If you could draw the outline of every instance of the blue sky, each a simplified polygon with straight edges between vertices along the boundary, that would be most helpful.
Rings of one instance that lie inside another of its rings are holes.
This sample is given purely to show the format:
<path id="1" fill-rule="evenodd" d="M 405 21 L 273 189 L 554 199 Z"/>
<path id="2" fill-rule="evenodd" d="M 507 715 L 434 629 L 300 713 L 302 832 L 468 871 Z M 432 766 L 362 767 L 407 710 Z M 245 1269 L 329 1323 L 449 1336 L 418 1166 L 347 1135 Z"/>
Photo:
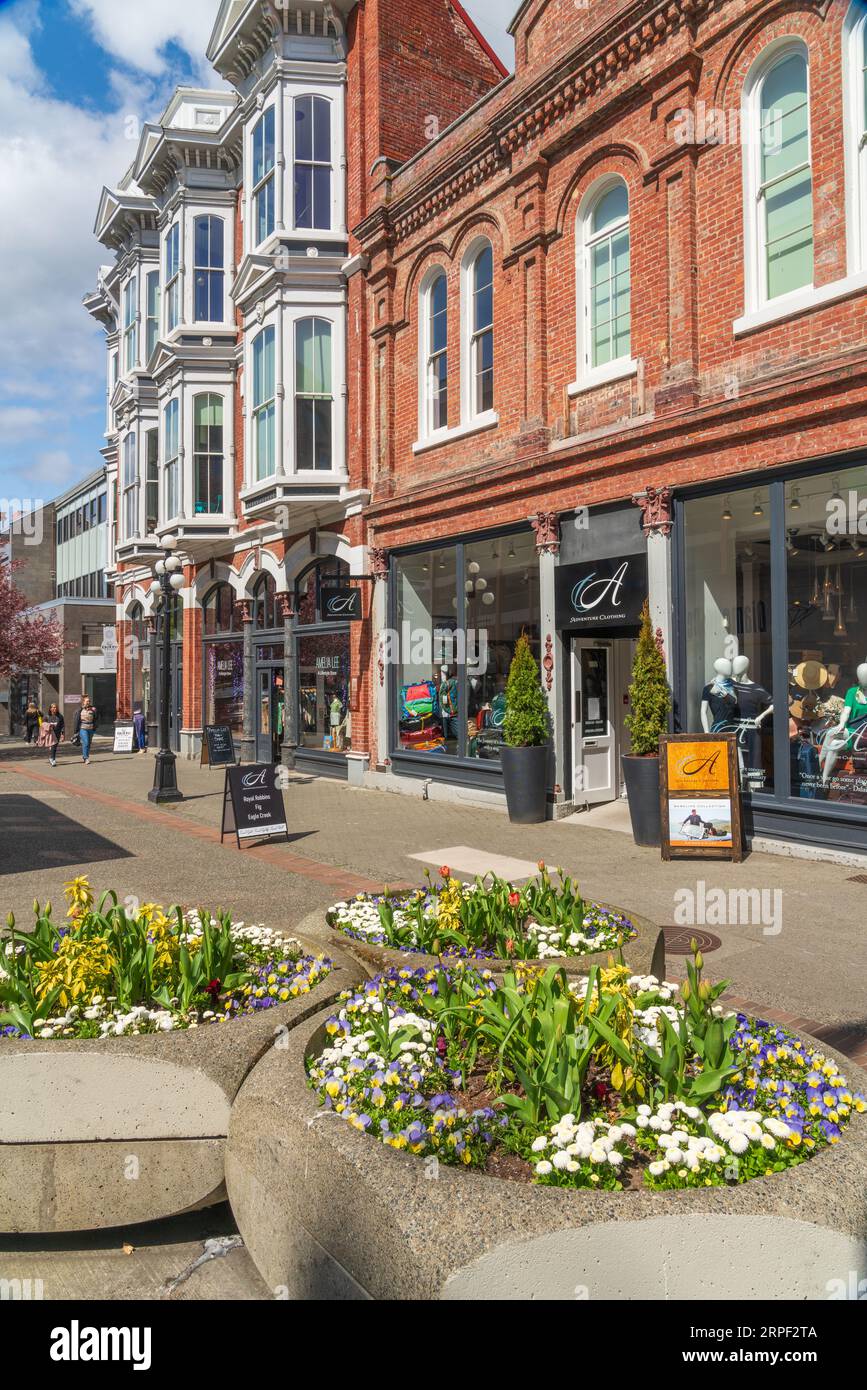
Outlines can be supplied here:
<path id="1" fill-rule="evenodd" d="M 17 500 L 48 500 L 100 465 L 105 413 L 104 338 L 81 306 L 82 295 L 95 285 L 98 266 L 109 257 L 91 235 L 101 187 L 116 182 L 134 157 L 136 125 L 157 116 L 178 82 L 213 83 L 203 52 L 219 4 L 215 0 L 0 0 L 0 324 L 0 513 Z M 514 48 L 505 28 L 518 4 L 504 0 L 463 0 L 466 9 L 510 66 Z"/>

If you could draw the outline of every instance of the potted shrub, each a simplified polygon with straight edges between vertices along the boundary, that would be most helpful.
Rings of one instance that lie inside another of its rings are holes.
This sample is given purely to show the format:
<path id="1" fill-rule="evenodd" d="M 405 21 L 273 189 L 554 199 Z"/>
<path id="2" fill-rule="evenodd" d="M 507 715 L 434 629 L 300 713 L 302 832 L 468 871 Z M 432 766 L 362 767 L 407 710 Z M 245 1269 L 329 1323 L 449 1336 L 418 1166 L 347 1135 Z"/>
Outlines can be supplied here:
<path id="1" fill-rule="evenodd" d="M 545 821 L 547 813 L 547 792 L 550 743 L 550 731 L 547 701 L 541 687 L 539 667 L 532 653 L 527 633 L 521 633 L 512 662 L 506 690 L 506 712 L 504 724 L 504 744 L 501 750 L 501 760 L 510 820 L 520 824 L 532 824 Z"/>
<path id="2" fill-rule="evenodd" d="M 659 766 L 659 739 L 667 732 L 671 700 L 664 657 L 653 630 L 650 615 L 649 602 L 645 602 L 629 692 L 631 711 L 626 720 L 631 742 L 631 753 L 622 759 L 634 839 L 641 846 L 658 847 L 661 843 L 661 820 Z"/>

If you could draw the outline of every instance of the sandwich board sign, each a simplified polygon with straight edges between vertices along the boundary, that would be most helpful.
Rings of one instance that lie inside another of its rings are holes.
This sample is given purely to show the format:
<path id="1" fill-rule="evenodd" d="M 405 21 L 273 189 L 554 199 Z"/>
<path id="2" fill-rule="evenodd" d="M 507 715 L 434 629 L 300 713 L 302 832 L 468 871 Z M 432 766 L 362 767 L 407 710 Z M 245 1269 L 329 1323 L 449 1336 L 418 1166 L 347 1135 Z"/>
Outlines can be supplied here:
<path id="1" fill-rule="evenodd" d="M 660 740 L 660 782 L 663 859 L 690 858 L 724 859 L 737 863 L 743 860 L 743 818 L 736 735 L 719 734 L 706 736 L 684 735 L 667 736 Z"/>
<path id="2" fill-rule="evenodd" d="M 227 766 L 221 832 L 221 844 L 227 834 L 235 833 L 239 850 L 245 842 L 258 839 L 289 838 L 283 795 L 277 784 L 278 770 L 272 764 Z"/>
<path id="3" fill-rule="evenodd" d="M 220 767 L 233 766 L 237 763 L 232 731 L 229 726 L 205 726 L 201 752 L 200 766 Z"/>
<path id="4" fill-rule="evenodd" d="M 134 753 L 134 727 L 133 723 L 122 722 L 115 725 L 113 750 L 113 754 L 121 754 Z"/>

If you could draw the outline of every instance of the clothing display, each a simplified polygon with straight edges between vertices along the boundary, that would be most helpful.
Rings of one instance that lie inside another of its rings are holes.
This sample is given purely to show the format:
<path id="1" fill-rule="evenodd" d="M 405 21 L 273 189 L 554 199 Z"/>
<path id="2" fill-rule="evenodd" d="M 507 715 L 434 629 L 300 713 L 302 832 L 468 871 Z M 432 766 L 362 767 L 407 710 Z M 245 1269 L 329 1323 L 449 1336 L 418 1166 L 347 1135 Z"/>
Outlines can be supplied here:
<path id="1" fill-rule="evenodd" d="M 718 676 L 713 682 L 705 686 L 702 692 L 702 702 L 707 703 L 710 708 L 713 719 L 712 732 L 718 732 L 738 717 L 737 706 L 737 697 L 732 678 Z"/>

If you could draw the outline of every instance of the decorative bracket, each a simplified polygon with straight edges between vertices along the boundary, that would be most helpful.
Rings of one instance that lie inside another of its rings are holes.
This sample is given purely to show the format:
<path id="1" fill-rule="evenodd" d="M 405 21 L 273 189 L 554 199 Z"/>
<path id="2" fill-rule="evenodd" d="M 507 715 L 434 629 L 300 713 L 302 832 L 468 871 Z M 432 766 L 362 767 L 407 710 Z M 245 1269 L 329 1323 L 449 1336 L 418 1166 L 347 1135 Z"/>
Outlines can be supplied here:
<path id="1" fill-rule="evenodd" d="M 642 511 L 642 527 L 645 537 L 657 535 L 669 537 L 672 530 L 672 489 L 668 485 L 661 488 L 648 486 L 645 492 L 634 496 L 633 501 Z"/>
<path id="2" fill-rule="evenodd" d="M 558 513 L 552 512 L 541 512 L 530 519 L 536 538 L 536 549 L 539 556 L 544 554 L 559 555 L 560 547 L 560 517 Z"/>

